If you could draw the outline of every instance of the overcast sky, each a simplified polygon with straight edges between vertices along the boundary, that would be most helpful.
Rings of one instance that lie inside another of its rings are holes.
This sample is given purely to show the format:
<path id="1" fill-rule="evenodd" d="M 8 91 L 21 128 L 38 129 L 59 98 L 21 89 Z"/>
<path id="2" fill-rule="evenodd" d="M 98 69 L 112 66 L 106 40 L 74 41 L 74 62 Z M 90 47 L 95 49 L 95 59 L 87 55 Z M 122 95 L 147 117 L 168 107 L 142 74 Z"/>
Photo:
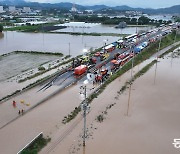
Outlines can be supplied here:
<path id="1" fill-rule="evenodd" d="M 26 0 L 26 1 L 43 2 L 57 3 L 58 2 L 69 2 L 84 5 L 97 5 L 102 4 L 110 6 L 129 5 L 127 6 L 135 7 L 152 8 L 160 8 L 169 7 L 175 5 L 180 5 L 180 0 Z"/>

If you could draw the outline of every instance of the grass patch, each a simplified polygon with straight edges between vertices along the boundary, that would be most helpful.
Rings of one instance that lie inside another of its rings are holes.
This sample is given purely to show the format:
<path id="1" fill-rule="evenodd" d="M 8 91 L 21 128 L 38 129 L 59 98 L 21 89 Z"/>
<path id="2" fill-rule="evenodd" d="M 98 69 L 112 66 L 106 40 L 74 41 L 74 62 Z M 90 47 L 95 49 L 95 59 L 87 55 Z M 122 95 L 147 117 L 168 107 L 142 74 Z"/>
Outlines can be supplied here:
<path id="1" fill-rule="evenodd" d="M 21 92 L 21 90 L 17 90 L 11 94 L 4 97 L 0 99 L 0 102 L 5 100 Z"/>
<path id="2" fill-rule="evenodd" d="M 38 32 L 40 29 L 41 25 L 36 25 L 32 26 L 28 25 L 23 25 L 25 26 L 20 26 L 9 28 L 4 29 L 7 31 L 15 31 L 28 32 Z"/>
<path id="3" fill-rule="evenodd" d="M 24 54 L 28 54 L 41 55 L 50 55 L 53 56 L 51 55 L 60 56 L 62 57 L 63 55 L 63 53 L 55 52 L 46 52 L 32 51 L 14 51 L 15 54 L 19 54 L 23 53 Z"/>
<path id="4" fill-rule="evenodd" d="M 174 51 L 176 48 L 180 47 L 180 45 L 178 45 L 174 46 L 174 47 L 170 49 L 166 52 L 159 56 L 161 58 L 162 58 L 169 53 Z"/>
<path id="5" fill-rule="evenodd" d="M 46 30 L 47 25 L 48 26 L 52 26 L 59 23 L 56 23 L 58 22 L 54 23 L 45 23 L 36 25 L 32 24 L 34 25 L 28 25 L 30 24 L 15 27 L 7 28 L 3 29 L 6 31 L 14 31 L 29 32 L 46 32 L 49 30 Z"/>
<path id="6" fill-rule="evenodd" d="M 25 78 L 18 81 L 20 83 L 31 79 L 43 74 L 53 69 L 55 69 L 63 65 L 70 63 L 73 59 L 69 59 L 69 60 L 63 62 L 51 68 L 45 69 L 46 68 L 43 69 L 39 72 L 38 72 L 31 76 L 29 76 Z M 42 65 L 41 67 L 43 68 Z"/>
<path id="7" fill-rule="evenodd" d="M 110 33 L 88 33 L 74 32 L 49 32 L 51 33 L 55 34 L 53 33 L 62 34 L 77 35 L 93 36 L 115 36 L 120 37 L 120 36 L 124 37 L 128 35 L 129 34 L 124 34 Z"/>
<path id="8" fill-rule="evenodd" d="M 134 75 L 133 79 L 130 79 L 133 81 L 143 75 L 156 63 L 157 63 L 157 60 L 153 60 L 152 62 L 147 65 L 137 73 Z"/>
<path id="9" fill-rule="evenodd" d="M 38 139 L 34 140 L 36 141 L 34 142 L 28 147 L 21 152 L 21 154 L 38 154 L 39 151 L 48 144 L 48 142 L 52 141 L 51 140 L 48 136 L 48 138 L 43 138 L 42 134 Z"/>
<path id="10" fill-rule="evenodd" d="M 105 118 L 103 114 L 101 114 L 97 116 L 96 120 L 101 123 L 101 121 L 102 123 Z"/>
<path id="11" fill-rule="evenodd" d="M 65 124 L 69 122 L 76 117 L 81 110 L 81 108 L 79 105 L 78 107 L 74 107 L 76 108 L 69 114 L 68 115 L 67 117 L 66 115 L 62 121 L 63 124 Z"/>
<path id="12" fill-rule="evenodd" d="M 67 55 L 63 58 L 66 59 L 67 59 L 71 57 L 71 55 Z"/>
<path id="13" fill-rule="evenodd" d="M 106 117 L 104 117 L 108 114 L 108 110 L 112 108 L 116 103 L 111 103 L 113 104 L 108 105 L 104 111 L 100 114 L 97 116 L 95 120 L 98 122 L 100 122 L 100 123 L 104 121 L 105 118 L 106 120 Z"/>
<path id="14" fill-rule="evenodd" d="M 45 67 L 41 66 L 38 68 L 38 71 L 44 71 L 45 69 Z"/>

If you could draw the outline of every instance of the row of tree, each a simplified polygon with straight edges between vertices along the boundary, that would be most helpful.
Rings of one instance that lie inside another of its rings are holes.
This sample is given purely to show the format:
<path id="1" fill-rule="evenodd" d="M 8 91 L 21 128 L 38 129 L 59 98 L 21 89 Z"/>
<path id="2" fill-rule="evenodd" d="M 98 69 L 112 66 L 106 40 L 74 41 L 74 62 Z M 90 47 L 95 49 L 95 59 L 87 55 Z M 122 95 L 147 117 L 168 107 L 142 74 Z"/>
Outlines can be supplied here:
<path id="1" fill-rule="evenodd" d="M 3 30 L 3 25 L 0 24 L 0 32 L 4 31 Z"/>
<path id="2" fill-rule="evenodd" d="M 75 21 L 84 22 L 96 22 L 104 24 L 118 25 L 119 23 L 124 21 L 125 22 L 129 25 L 152 25 L 167 24 L 171 23 L 171 21 L 167 21 L 159 20 L 149 19 L 148 17 L 142 16 L 138 19 L 136 18 L 132 18 L 122 17 L 120 18 L 116 17 L 112 18 L 104 16 L 103 17 L 99 17 L 95 15 L 91 16 L 83 16 L 75 15 L 74 18 Z"/>

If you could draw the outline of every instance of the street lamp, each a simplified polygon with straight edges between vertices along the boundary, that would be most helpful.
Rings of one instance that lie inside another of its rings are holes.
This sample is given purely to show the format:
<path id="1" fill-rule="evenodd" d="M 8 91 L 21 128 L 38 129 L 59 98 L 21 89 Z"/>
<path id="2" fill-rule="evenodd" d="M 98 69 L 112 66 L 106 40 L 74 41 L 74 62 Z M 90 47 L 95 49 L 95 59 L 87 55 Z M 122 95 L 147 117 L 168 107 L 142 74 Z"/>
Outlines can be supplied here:
<path id="1" fill-rule="evenodd" d="M 155 71 L 154 80 L 154 85 L 156 81 L 157 67 L 158 60 L 160 48 L 161 46 L 162 36 L 160 36 L 160 39 L 157 53 L 157 59 L 155 67 Z"/>
<path id="2" fill-rule="evenodd" d="M 87 49 L 83 49 L 83 53 L 87 53 L 89 51 Z"/>
<path id="3" fill-rule="evenodd" d="M 131 71 L 131 77 L 130 81 L 134 78 L 133 77 L 133 72 L 134 62 L 134 58 L 135 54 L 134 56 L 134 50 L 132 50 L 132 44 L 130 47 L 130 51 L 133 55 L 131 62 L 132 60 Z M 128 117 L 129 113 L 130 102 L 131 92 L 131 87 L 132 89 L 131 84 L 133 83 L 130 82 L 129 93 L 128 97 L 128 101 L 127 114 L 126 114 Z"/>
<path id="4" fill-rule="evenodd" d="M 81 90 L 83 91 L 79 93 L 82 94 L 83 94 L 84 98 L 84 100 L 81 106 L 81 108 L 83 111 L 84 124 L 83 128 L 84 126 L 83 131 L 83 146 L 87 145 L 85 144 L 86 134 L 86 116 L 88 109 L 89 111 L 89 106 L 87 102 L 87 89 L 86 85 L 88 84 L 88 80 L 86 80 L 82 83 L 84 84 L 80 87 L 80 91 Z"/>
<path id="5" fill-rule="evenodd" d="M 140 18 L 137 18 L 137 19 L 136 23 L 137 21 L 136 25 L 136 35 L 138 33 L 137 29 L 138 23 L 138 19 Z"/>
<path id="6" fill-rule="evenodd" d="M 70 55 L 70 41 L 68 45 L 69 45 L 69 57 Z"/>
<path id="7" fill-rule="evenodd" d="M 109 40 L 107 39 L 105 39 L 104 41 L 103 39 L 103 45 L 104 47 L 103 48 L 104 53 L 105 51 L 106 42 Z"/>
<path id="8" fill-rule="evenodd" d="M 175 45 L 177 34 L 177 30 L 175 30 L 175 35 L 173 43 L 175 47 Z M 173 51 L 171 54 L 171 66 L 172 68 L 173 56 Z"/>
<path id="9" fill-rule="evenodd" d="M 175 34 L 174 43 L 176 42 L 177 32 L 177 30 L 175 30 Z"/>

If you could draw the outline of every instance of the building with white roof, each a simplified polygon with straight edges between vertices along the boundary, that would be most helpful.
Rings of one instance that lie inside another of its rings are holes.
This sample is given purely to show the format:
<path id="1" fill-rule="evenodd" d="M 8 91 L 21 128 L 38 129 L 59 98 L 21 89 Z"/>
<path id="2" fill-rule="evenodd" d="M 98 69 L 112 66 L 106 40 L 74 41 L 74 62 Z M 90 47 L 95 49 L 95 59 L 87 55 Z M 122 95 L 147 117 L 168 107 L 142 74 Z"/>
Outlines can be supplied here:
<path id="1" fill-rule="evenodd" d="M 15 12 L 16 11 L 16 7 L 14 6 L 9 6 L 9 12 Z"/>
<path id="2" fill-rule="evenodd" d="M 4 6 L 0 6 L 0 13 L 3 13 L 4 12 L 3 7 Z"/>
<path id="3" fill-rule="evenodd" d="M 28 13 L 32 12 L 31 11 L 30 7 L 23 7 L 23 12 Z"/>

